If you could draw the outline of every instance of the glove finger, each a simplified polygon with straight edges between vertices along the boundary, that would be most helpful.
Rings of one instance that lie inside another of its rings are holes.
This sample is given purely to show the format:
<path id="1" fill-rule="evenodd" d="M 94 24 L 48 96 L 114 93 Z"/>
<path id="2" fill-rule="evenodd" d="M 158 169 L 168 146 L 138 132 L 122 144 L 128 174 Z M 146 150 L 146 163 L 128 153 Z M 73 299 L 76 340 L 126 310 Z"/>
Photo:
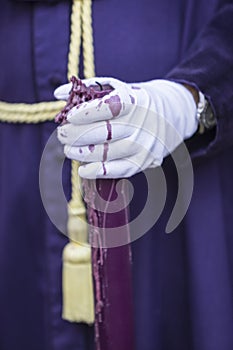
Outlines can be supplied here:
<path id="1" fill-rule="evenodd" d="M 76 146 L 65 145 L 64 150 L 65 155 L 69 158 L 82 162 L 88 163 L 93 162 L 110 161 L 118 159 L 123 159 L 127 157 L 130 157 L 140 151 L 141 145 L 131 142 L 127 139 L 125 140 L 120 140 L 110 143 L 106 142 L 100 145 L 92 145 L 80 147 Z"/>
<path id="2" fill-rule="evenodd" d="M 101 121 L 101 122 L 90 124 L 92 125 L 75 125 L 68 123 L 64 125 L 57 128 L 57 136 L 60 142 L 64 144 L 75 146 L 84 146 L 102 144 L 107 141 L 115 141 L 120 139 L 124 139 L 128 137 L 134 133 L 136 127 L 133 125 L 129 125 L 124 122 L 108 122 Z"/>
<path id="3" fill-rule="evenodd" d="M 63 85 L 62 85 L 57 88 L 54 92 L 54 97 L 59 100 L 67 100 L 69 96 L 70 92 L 72 88 L 72 83 L 68 83 Z"/>
<path id="4" fill-rule="evenodd" d="M 118 160 L 106 162 L 98 162 L 81 165 L 79 168 L 79 173 L 80 177 L 89 179 L 106 178 L 126 178 L 131 176 L 135 174 L 140 171 L 136 164 L 132 163 L 129 159 L 120 159 L 122 160 Z"/>
<path id="5" fill-rule="evenodd" d="M 79 169 L 79 175 L 84 178 L 94 179 L 99 178 L 125 178 L 130 177 L 152 166 L 153 167 L 158 166 L 162 163 L 159 159 L 155 160 L 151 154 L 146 149 L 142 149 L 134 154 L 136 155 L 131 155 L 127 157 L 120 159 L 111 160 L 95 162 L 82 165 Z"/>

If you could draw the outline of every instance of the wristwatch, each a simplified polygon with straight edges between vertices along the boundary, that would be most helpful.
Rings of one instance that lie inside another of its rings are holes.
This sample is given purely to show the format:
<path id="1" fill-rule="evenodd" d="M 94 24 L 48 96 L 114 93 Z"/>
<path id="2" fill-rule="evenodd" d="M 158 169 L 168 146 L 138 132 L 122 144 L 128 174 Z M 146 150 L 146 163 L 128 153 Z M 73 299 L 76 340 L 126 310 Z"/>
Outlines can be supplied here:
<path id="1" fill-rule="evenodd" d="M 208 99 L 199 91 L 199 101 L 197 107 L 197 117 L 199 124 L 199 128 L 198 132 L 201 134 L 202 134 L 207 130 L 209 130 L 213 128 L 217 123 L 216 117 L 214 112 Z"/>

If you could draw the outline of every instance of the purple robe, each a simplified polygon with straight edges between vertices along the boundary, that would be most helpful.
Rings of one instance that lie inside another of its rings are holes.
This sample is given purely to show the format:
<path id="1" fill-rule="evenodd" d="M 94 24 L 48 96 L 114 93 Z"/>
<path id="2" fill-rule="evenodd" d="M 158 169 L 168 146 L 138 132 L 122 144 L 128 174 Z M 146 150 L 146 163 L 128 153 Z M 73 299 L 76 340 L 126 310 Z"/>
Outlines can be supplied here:
<path id="1" fill-rule="evenodd" d="M 133 254 L 133 267 L 136 350 L 233 350 L 233 314 L 232 299 L 233 259 L 232 216 L 233 179 L 232 70 L 233 53 L 232 32 L 233 4 L 226 0 L 162 0 L 93 0 L 93 18 L 96 60 L 96 74 L 102 76 L 113 76 L 128 82 L 162 78 L 189 82 L 199 87 L 212 101 L 218 120 L 217 128 L 201 136 L 196 135 L 186 142 L 193 158 L 194 174 L 194 190 L 192 200 L 185 218 L 172 234 L 166 236 L 165 228 L 175 201 L 178 186 L 176 170 L 170 156 L 164 161 L 163 168 L 167 181 L 168 193 L 165 207 L 160 218 L 148 233 L 132 244 Z M 0 124 L 0 182 L 0 274 L 1 278 L 0 291 L 0 350 L 22 349 L 45 350 L 93 350 L 93 328 L 86 325 L 69 323 L 61 319 L 61 252 L 67 240 L 51 223 L 42 205 L 39 190 L 38 170 L 41 156 L 45 143 L 56 126 L 52 121 L 35 125 Z M 70 1 L 21 1 L 7 0 L 1 2 L 0 23 L 0 100 L 12 102 L 35 102 L 52 100 L 54 88 L 66 82 L 70 5 Z M 139 214 L 146 200 L 147 188 L 144 176 L 140 174 L 130 179 L 135 186 L 134 198 L 130 208 L 132 218 Z M 150 171 L 154 180 L 153 192 L 155 209 L 161 198 L 157 187 L 158 168 Z M 69 194 L 69 166 L 64 171 L 64 190 Z M 62 150 L 58 142 L 51 150 L 51 157 L 60 157 Z"/>

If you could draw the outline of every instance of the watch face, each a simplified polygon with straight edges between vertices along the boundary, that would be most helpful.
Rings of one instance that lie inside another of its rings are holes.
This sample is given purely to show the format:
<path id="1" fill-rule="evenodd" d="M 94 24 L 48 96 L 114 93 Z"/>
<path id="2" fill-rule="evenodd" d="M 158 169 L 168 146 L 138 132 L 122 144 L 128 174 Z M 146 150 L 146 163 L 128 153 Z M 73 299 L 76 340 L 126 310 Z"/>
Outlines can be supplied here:
<path id="1" fill-rule="evenodd" d="M 200 114 L 200 123 L 204 128 L 209 130 L 209 129 L 213 128 L 216 124 L 216 118 L 209 102 L 207 100 L 205 106 L 203 110 Z"/>

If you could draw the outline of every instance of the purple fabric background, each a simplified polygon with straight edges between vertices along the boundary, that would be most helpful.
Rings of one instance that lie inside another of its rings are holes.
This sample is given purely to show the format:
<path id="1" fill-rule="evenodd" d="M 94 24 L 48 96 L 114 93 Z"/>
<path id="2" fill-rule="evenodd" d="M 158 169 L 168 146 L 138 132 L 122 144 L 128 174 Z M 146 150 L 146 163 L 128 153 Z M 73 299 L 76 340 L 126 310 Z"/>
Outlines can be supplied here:
<path id="1" fill-rule="evenodd" d="M 232 296 L 233 267 L 232 208 L 233 189 L 232 128 L 232 31 L 232 3 L 228 1 L 179 0 L 175 1 L 143 0 L 96 0 L 93 4 L 96 62 L 97 75 L 110 75 L 128 81 L 144 81 L 150 79 L 167 77 L 171 79 L 189 81 L 199 86 L 212 100 L 218 119 L 217 131 L 194 137 L 188 143 L 193 156 L 195 186 L 191 204 L 184 220 L 172 235 L 165 235 L 165 227 L 175 201 L 177 189 L 177 179 L 176 170 L 170 157 L 165 160 L 163 168 L 167 179 L 168 195 L 163 214 L 153 228 L 142 238 L 133 244 L 133 267 L 136 343 L 136 350 L 233 350 L 233 319 Z M 61 320 L 61 252 L 66 240 L 51 224 L 43 208 L 39 194 L 38 171 L 41 154 L 46 141 L 56 126 L 52 123 L 33 125 L 9 125 L 2 123 L 0 127 L 0 208 L 0 269 L 1 283 L 0 290 L 1 328 L 0 345 L 1 350 L 88 350 L 92 348 L 93 329 L 85 325 L 69 323 Z M 53 99 L 53 89 L 66 81 L 66 64 L 69 35 L 69 1 L 49 2 L 9 1 L 1 2 L 0 25 L 0 99 L 12 102 L 33 102 Z M 131 209 L 132 218 L 139 213 L 146 199 L 147 188 L 144 176 L 140 174 L 131 179 L 136 189 Z M 156 189 L 157 170 L 155 168 L 153 188 L 155 207 L 160 198 Z M 209 25 L 209 21 L 220 6 L 227 9 Z M 64 183 L 68 194 L 69 172 L 64 169 Z M 55 145 L 50 156 L 59 157 L 60 147 Z M 204 27 L 207 27 L 194 46 L 193 42 Z"/>

